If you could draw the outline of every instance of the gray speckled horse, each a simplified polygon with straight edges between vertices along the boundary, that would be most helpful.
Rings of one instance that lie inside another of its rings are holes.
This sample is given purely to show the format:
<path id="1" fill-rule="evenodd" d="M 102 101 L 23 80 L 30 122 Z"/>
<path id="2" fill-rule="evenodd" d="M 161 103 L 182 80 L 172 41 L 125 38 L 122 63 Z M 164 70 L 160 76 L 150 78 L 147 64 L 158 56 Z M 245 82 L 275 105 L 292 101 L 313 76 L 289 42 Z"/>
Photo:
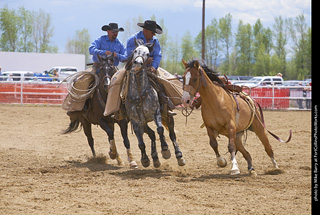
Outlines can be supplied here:
<path id="1" fill-rule="evenodd" d="M 178 146 L 174 132 L 174 122 L 172 116 L 166 117 L 162 119 L 161 113 L 161 106 L 159 100 L 158 93 L 151 84 L 148 77 L 146 65 L 154 45 L 149 43 L 143 44 L 143 40 L 135 40 L 137 48 L 133 52 L 126 65 L 126 69 L 129 74 L 128 77 L 128 89 L 127 96 L 125 103 L 126 114 L 132 123 L 134 131 L 139 143 L 139 147 L 141 151 L 141 162 L 144 167 L 148 167 L 150 165 L 150 161 L 146 153 L 144 140 L 143 139 L 143 132 L 147 133 L 151 140 L 151 155 L 153 160 L 153 164 L 156 168 L 161 165 L 157 154 L 155 132 L 149 127 L 147 123 L 153 121 L 155 122 L 160 139 L 162 151 L 161 152 L 164 159 L 169 159 L 171 155 L 166 142 L 164 134 L 164 128 L 162 124 L 163 119 L 165 124 L 168 128 L 171 141 L 172 140 L 175 150 L 176 157 L 178 161 L 178 165 L 182 166 L 185 165 L 185 161 L 182 156 L 182 154 Z"/>

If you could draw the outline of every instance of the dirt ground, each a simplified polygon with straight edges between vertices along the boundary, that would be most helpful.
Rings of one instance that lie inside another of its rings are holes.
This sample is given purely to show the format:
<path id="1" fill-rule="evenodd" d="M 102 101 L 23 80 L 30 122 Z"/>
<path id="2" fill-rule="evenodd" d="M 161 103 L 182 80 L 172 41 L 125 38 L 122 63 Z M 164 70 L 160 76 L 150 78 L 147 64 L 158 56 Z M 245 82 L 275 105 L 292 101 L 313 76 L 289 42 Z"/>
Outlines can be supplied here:
<path id="1" fill-rule="evenodd" d="M 206 130 L 199 127 L 202 123 L 200 111 L 194 111 L 185 126 L 185 118 L 177 110 L 176 123 L 176 132 L 180 148 L 186 160 L 186 166 L 178 167 L 172 144 L 168 141 L 173 156 L 168 160 L 160 159 L 162 165 L 158 170 L 153 167 L 143 168 L 140 163 L 140 153 L 135 136 L 129 131 L 131 146 L 135 159 L 139 165 L 139 169 L 130 169 L 126 160 L 126 151 L 123 145 L 118 126 L 116 132 L 116 143 L 124 165 L 119 167 L 116 161 L 109 158 L 107 136 L 99 127 L 93 126 L 95 146 L 99 159 L 92 159 L 90 149 L 82 131 L 66 135 L 60 134 L 69 125 L 69 119 L 63 110 L 59 107 L 16 106 L 0 105 L 0 214 L 129 214 L 292 214 L 311 214 L 311 113 L 302 111 L 264 111 L 267 127 L 283 139 L 288 138 L 290 128 L 294 132 L 291 142 L 286 144 L 278 142 L 269 135 L 280 170 L 276 171 L 255 134 L 248 131 L 247 149 L 251 154 L 258 177 L 253 179 L 248 173 L 246 160 L 240 154 L 236 155 L 241 172 L 239 176 L 230 176 L 231 164 L 228 153 L 224 156 L 228 161 L 227 167 L 221 168 L 216 165 L 216 159 L 213 151 L 209 145 Z M 227 152 L 227 138 L 219 137 L 219 148 L 222 155 Z M 150 154 L 150 145 L 147 143 L 147 149 Z M 157 149 L 160 153 L 160 143 Z"/>

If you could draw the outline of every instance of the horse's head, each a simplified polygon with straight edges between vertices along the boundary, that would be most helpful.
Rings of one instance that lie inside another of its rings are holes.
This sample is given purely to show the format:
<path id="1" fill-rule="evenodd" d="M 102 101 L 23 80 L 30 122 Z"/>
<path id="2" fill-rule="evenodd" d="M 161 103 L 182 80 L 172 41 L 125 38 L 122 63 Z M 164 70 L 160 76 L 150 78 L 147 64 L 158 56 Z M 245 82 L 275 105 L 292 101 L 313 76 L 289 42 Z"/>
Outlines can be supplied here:
<path id="1" fill-rule="evenodd" d="M 189 63 L 188 63 L 183 60 L 182 61 L 184 66 L 186 70 L 183 76 L 183 90 L 184 90 L 182 98 L 182 102 L 185 107 L 190 106 L 192 101 L 196 95 L 200 88 L 201 80 L 201 73 L 202 71 L 200 65 L 198 61 L 194 60 Z"/>
<path id="2" fill-rule="evenodd" d="M 109 85 L 111 81 L 111 77 L 113 76 L 116 71 L 116 70 L 113 64 L 114 64 L 114 53 L 110 54 L 112 55 L 103 56 L 97 55 L 99 60 L 99 73 L 97 74 L 100 79 L 101 81 L 102 79 L 105 89 Z"/>
<path id="3" fill-rule="evenodd" d="M 135 40 L 136 49 L 133 51 L 132 55 L 129 59 L 130 62 L 126 65 L 126 69 L 129 70 L 133 68 L 135 70 L 139 70 L 145 66 L 146 65 L 155 44 L 155 42 L 153 43 L 148 43 L 144 44 L 142 40 L 139 39 Z"/>

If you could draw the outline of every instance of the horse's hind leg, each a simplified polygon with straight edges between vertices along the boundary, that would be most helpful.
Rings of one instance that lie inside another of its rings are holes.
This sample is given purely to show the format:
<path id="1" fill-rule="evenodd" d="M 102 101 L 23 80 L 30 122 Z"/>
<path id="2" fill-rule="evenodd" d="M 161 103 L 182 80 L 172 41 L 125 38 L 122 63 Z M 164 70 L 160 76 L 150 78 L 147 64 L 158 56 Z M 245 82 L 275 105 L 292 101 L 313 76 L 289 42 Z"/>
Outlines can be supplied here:
<path id="1" fill-rule="evenodd" d="M 266 152 L 270 158 L 275 168 L 279 168 L 275 159 L 274 158 L 274 154 L 272 148 L 272 147 L 269 142 L 269 140 L 266 133 L 264 128 L 255 116 L 255 118 L 254 120 L 251 128 L 256 134 L 264 146 Z"/>
<path id="2" fill-rule="evenodd" d="M 92 152 L 93 157 L 96 157 L 96 154 L 94 148 L 94 140 L 92 136 L 91 123 L 87 120 L 84 118 L 83 118 L 80 120 L 84 130 L 84 132 L 87 138 L 88 143 Z"/>
<path id="3" fill-rule="evenodd" d="M 138 145 L 141 152 L 141 163 L 144 167 L 148 167 L 150 165 L 150 161 L 146 153 L 145 147 L 145 143 L 143 141 L 143 132 L 144 134 L 143 128 L 139 123 L 132 120 L 133 129 L 138 140 Z"/>
<path id="4" fill-rule="evenodd" d="M 130 143 L 128 137 L 127 128 L 128 130 L 128 123 L 126 119 L 123 119 L 118 122 L 121 132 L 121 134 L 123 138 L 123 142 L 127 150 L 127 155 L 128 161 L 130 165 L 131 168 L 137 168 L 137 163 L 134 161 L 133 156 L 130 149 Z"/>
<path id="5" fill-rule="evenodd" d="M 169 151 L 168 144 L 166 142 L 164 134 L 164 129 L 162 125 L 161 115 L 160 110 L 157 110 L 154 116 L 154 120 L 157 127 L 157 131 L 159 135 L 161 144 L 161 152 L 164 159 L 169 159 L 171 156 L 170 149 Z"/>
<path id="6" fill-rule="evenodd" d="M 242 137 L 244 133 L 243 131 L 236 133 L 236 148 L 241 152 L 243 156 L 246 160 L 248 164 L 248 170 L 251 175 L 251 176 L 256 177 L 257 175 L 252 165 L 252 159 L 250 154 L 244 147 L 242 141 Z"/>
<path id="7" fill-rule="evenodd" d="M 156 168 L 160 167 L 161 163 L 160 163 L 156 147 L 156 140 L 155 133 L 147 124 L 144 126 L 144 130 L 148 135 L 151 140 L 151 155 L 153 160 L 153 164 L 155 168 Z"/>
<path id="8" fill-rule="evenodd" d="M 184 158 L 183 157 L 182 153 L 179 148 L 178 143 L 176 141 L 176 135 L 174 131 L 174 120 L 173 116 L 168 116 L 170 117 L 166 117 L 164 123 L 166 124 L 169 131 L 169 135 L 174 147 L 175 151 L 176 158 L 179 166 L 184 166 L 186 163 Z"/>

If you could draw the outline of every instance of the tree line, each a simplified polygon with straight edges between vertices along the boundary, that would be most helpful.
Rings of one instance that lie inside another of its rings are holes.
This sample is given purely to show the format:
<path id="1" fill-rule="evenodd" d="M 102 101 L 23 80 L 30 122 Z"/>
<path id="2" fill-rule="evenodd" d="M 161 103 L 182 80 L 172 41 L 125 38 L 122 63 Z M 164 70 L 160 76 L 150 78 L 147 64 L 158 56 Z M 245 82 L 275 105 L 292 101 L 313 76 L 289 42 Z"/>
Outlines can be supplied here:
<path id="1" fill-rule="evenodd" d="M 282 74 L 285 79 L 295 79 L 302 80 L 311 77 L 311 28 L 307 24 L 303 13 L 294 18 L 284 18 L 280 16 L 274 18 L 274 22 L 271 28 L 263 26 L 259 18 L 254 25 L 247 24 L 240 20 L 236 30 L 232 29 L 232 16 L 229 12 L 226 16 L 219 19 L 214 18 L 206 27 L 205 32 L 205 60 L 208 65 L 223 74 L 232 75 L 248 75 L 253 76 Z M 51 21 L 51 15 L 40 9 L 39 11 L 30 11 L 21 6 L 18 10 L 9 9 L 6 5 L 0 11 L 0 51 L 23 52 L 57 52 L 58 48 L 51 42 L 54 31 Z M 188 30 L 181 38 L 175 37 L 175 38 L 170 37 L 163 18 L 157 21 L 154 15 L 149 19 L 156 20 L 163 29 L 163 33 L 157 36 L 161 45 L 163 58 L 160 66 L 173 73 L 183 74 L 184 69 L 181 63 L 181 59 L 189 60 L 194 57 L 200 58 L 201 48 L 201 31 L 194 39 Z M 74 37 L 66 40 L 65 53 L 86 54 L 86 62 L 90 62 L 91 58 L 88 49 L 92 41 L 89 31 L 85 28 L 76 31 Z M 142 30 L 136 24 L 145 20 L 141 15 L 136 18 L 130 19 L 124 24 L 125 32 L 119 35 L 121 41 L 125 44 L 127 39 L 136 32 Z"/>
<path id="2" fill-rule="evenodd" d="M 39 11 L 33 11 L 27 10 L 23 7 L 21 7 L 17 10 L 10 9 L 6 6 L 0 9 L 0 31 L 1 35 L 0 40 L 0 51 L 19 52 L 57 52 L 58 50 L 57 46 L 51 44 L 51 39 L 53 35 L 54 31 L 51 20 L 51 15 L 40 9 Z"/>

